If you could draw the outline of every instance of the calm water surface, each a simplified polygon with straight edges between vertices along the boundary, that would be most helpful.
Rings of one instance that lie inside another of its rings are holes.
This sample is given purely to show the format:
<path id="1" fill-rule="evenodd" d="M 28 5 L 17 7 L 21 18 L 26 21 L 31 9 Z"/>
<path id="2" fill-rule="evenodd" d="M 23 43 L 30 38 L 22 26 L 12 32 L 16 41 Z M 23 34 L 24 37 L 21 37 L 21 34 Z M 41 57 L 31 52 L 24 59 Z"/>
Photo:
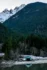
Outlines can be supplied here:
<path id="1" fill-rule="evenodd" d="M 28 68 L 24 65 L 23 67 L 23 65 L 19 66 L 14 66 L 10 68 L 0 68 L 0 70 L 47 70 L 47 64 L 42 64 L 44 65 L 40 64 L 42 65 L 32 65 L 32 66 Z"/>

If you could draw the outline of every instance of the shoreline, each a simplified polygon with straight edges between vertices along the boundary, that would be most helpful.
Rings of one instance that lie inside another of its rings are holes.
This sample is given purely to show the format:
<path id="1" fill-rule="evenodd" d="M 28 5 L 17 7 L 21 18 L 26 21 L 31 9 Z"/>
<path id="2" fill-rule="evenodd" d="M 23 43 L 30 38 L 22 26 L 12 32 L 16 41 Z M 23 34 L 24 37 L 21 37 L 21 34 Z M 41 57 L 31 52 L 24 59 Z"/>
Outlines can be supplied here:
<path id="1" fill-rule="evenodd" d="M 4 60 L 0 63 L 0 67 L 6 68 L 7 67 L 11 67 L 15 65 L 20 65 L 33 64 L 42 64 L 46 63 L 47 65 L 47 57 L 44 57 L 40 59 L 34 59 L 30 61 L 18 61 L 12 60 L 6 61 L 8 60 Z"/>

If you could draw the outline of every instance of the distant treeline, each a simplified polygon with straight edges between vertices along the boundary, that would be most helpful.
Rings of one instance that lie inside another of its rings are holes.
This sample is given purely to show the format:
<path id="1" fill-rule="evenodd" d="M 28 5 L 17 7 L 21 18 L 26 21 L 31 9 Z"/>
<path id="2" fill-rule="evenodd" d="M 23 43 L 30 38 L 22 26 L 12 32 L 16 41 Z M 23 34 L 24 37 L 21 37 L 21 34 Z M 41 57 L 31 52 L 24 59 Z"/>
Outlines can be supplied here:
<path id="1" fill-rule="evenodd" d="M 47 38 L 42 37 L 38 35 L 39 36 L 35 35 L 32 35 L 28 36 L 26 38 L 24 37 L 23 36 L 18 39 L 12 38 L 12 36 L 8 37 L 4 43 L 2 50 L 5 54 L 7 58 L 8 57 L 9 59 L 9 53 L 12 48 L 16 53 L 17 51 L 17 47 L 18 49 L 18 51 L 21 55 L 21 53 L 26 54 L 30 54 L 32 52 L 30 51 L 31 47 L 36 47 L 38 49 L 42 49 L 40 48 L 46 47 L 47 49 Z"/>
<path id="2" fill-rule="evenodd" d="M 26 42 L 28 44 L 30 45 L 28 46 L 34 46 L 39 49 L 43 47 L 47 47 L 47 38 L 46 37 L 42 37 L 38 35 L 31 35 L 27 37 Z"/>

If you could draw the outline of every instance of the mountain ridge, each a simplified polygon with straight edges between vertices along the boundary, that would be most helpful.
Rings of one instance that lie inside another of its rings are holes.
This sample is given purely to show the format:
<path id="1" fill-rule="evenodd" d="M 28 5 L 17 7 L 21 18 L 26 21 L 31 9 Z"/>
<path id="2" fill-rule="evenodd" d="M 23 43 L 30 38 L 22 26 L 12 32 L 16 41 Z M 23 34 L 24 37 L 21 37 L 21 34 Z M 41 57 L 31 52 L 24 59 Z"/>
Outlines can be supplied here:
<path id="1" fill-rule="evenodd" d="M 22 34 L 38 34 L 43 36 L 47 36 L 47 4 L 38 2 L 34 2 L 36 3 L 31 3 L 25 6 L 21 11 L 17 12 L 17 14 L 13 15 L 11 18 L 4 22 L 4 25 L 7 26 L 7 27 L 12 29 L 13 30 Z"/>

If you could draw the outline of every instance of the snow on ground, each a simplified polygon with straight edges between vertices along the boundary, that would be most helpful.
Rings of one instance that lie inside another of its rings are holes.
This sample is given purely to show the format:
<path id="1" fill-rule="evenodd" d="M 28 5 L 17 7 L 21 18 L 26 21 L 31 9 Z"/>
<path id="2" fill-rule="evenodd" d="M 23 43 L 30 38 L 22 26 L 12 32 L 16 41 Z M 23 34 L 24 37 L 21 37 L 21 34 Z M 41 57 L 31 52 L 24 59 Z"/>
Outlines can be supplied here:
<path id="1" fill-rule="evenodd" d="M 3 57 L 5 54 L 6 53 L 0 53 L 0 57 Z"/>
<path id="2" fill-rule="evenodd" d="M 43 57 L 31 55 L 21 55 L 23 58 L 24 61 L 26 57 L 29 57 L 34 60 L 41 59 L 47 59 L 47 57 Z"/>

